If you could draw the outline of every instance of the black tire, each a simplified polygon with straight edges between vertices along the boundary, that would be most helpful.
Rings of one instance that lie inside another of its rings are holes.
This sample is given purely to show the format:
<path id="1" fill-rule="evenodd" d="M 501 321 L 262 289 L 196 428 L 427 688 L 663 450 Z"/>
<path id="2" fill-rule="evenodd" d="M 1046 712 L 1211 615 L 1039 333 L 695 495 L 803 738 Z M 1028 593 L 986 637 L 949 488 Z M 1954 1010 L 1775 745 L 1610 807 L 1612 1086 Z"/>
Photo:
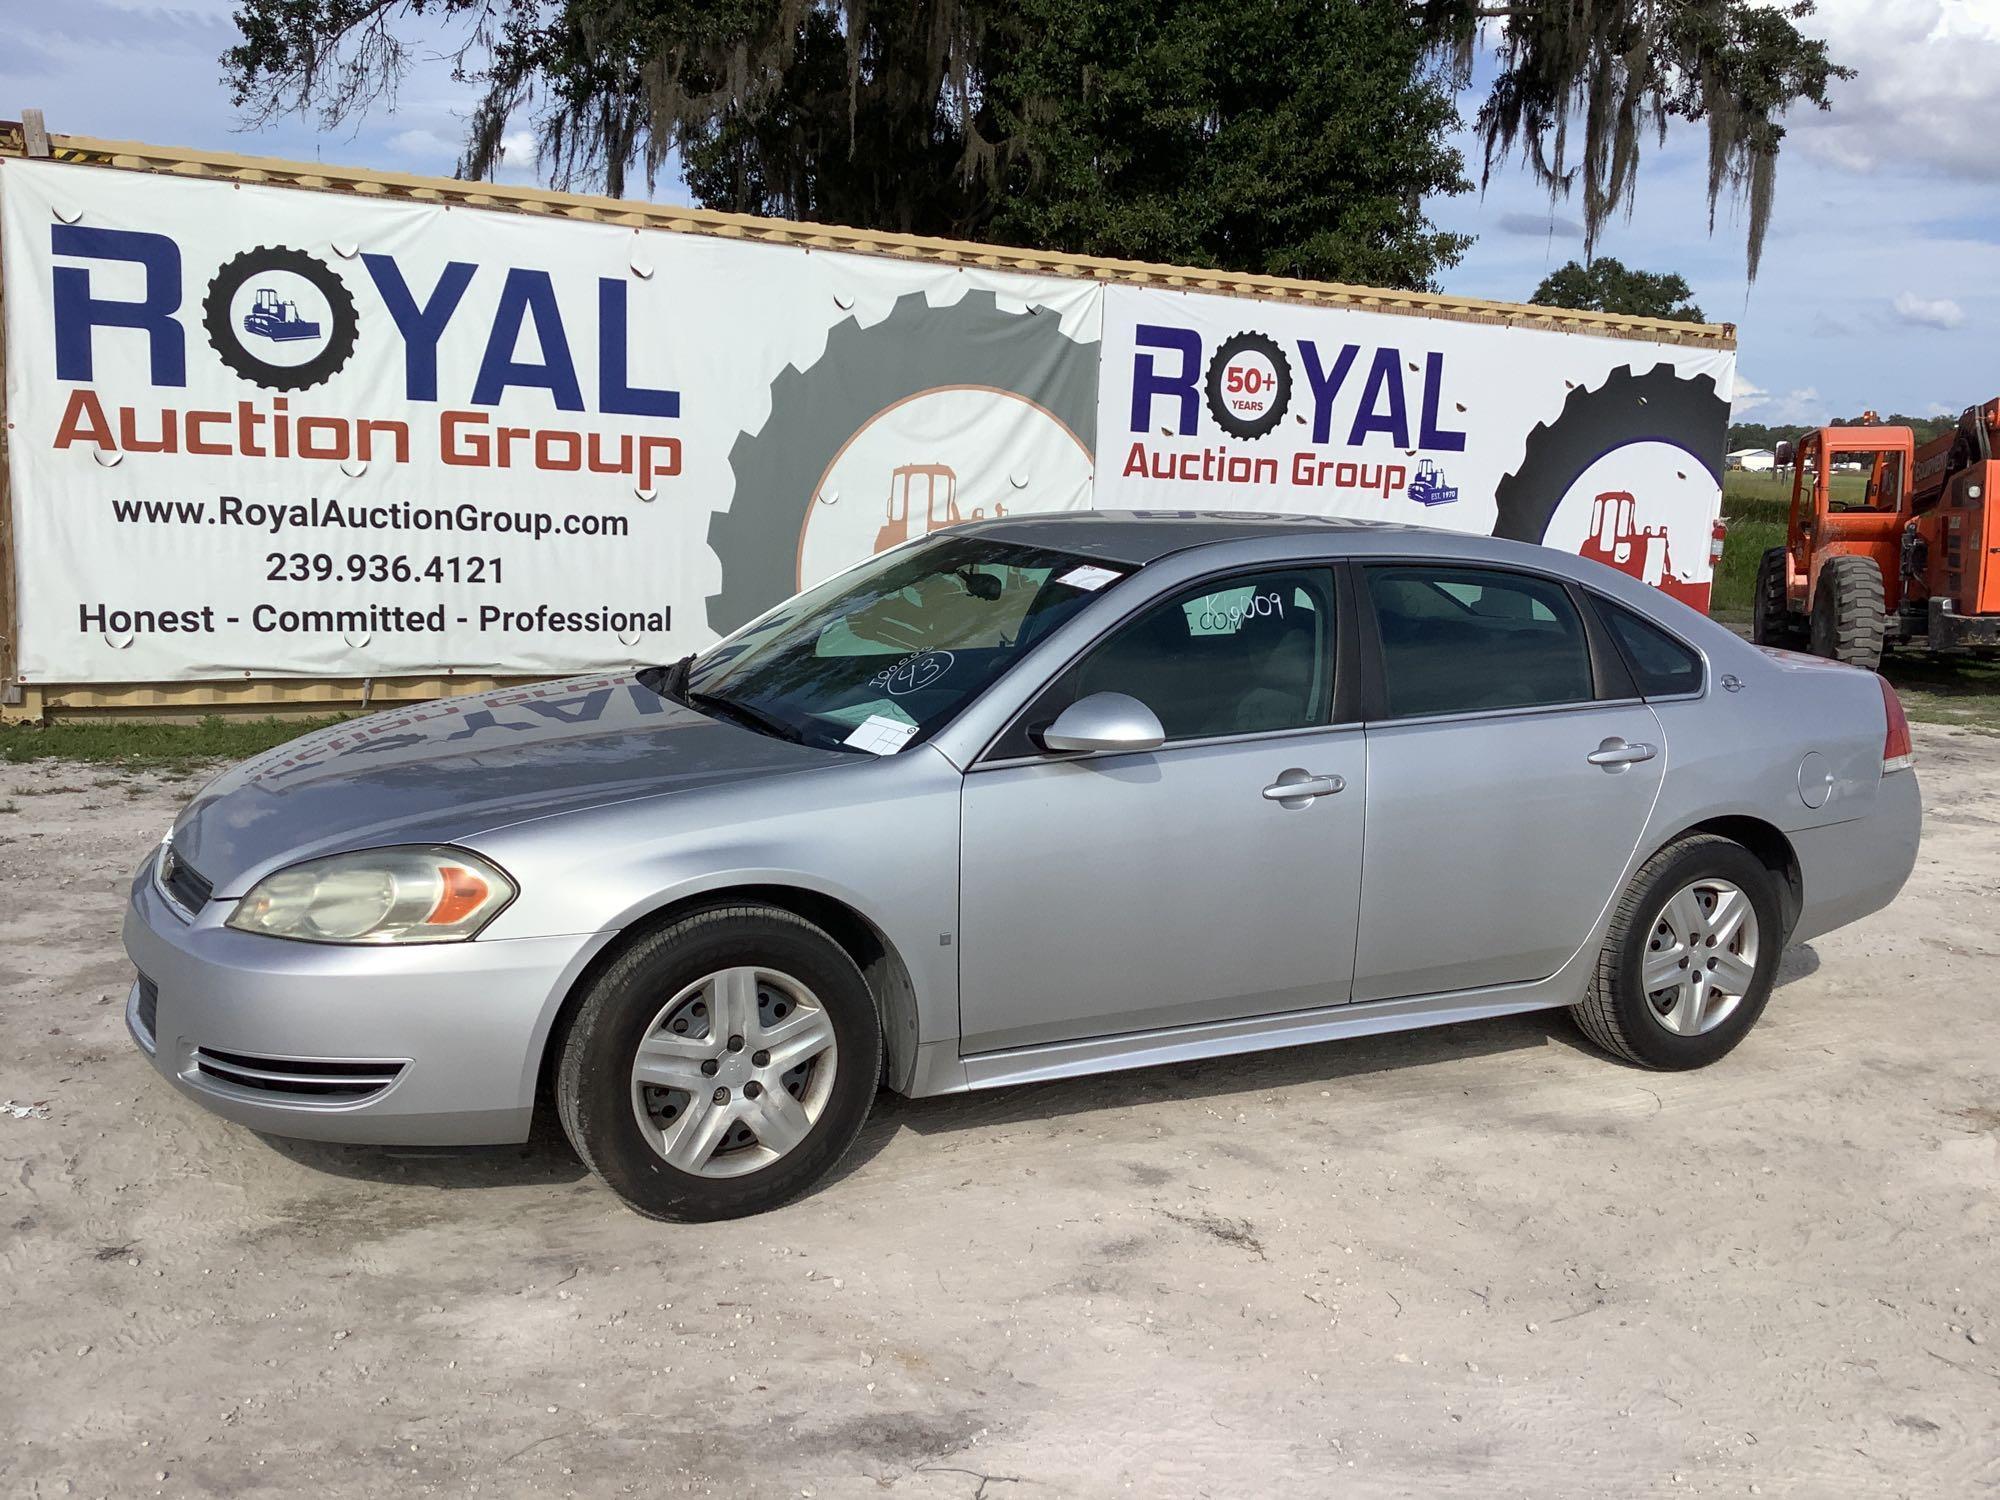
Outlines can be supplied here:
<path id="1" fill-rule="evenodd" d="M 1670 365 L 1660 364 L 1642 374 L 1628 368 L 1614 371 L 1599 388 L 1573 388 L 1554 422 L 1538 424 L 1527 437 L 1520 466 L 1497 484 L 1494 536 L 1540 544 L 1554 512 L 1585 472 L 1603 456 L 1623 446 L 1654 441 L 1681 448 L 1720 484 L 1729 411 L 1710 376 L 1680 377 Z"/>
<path id="2" fill-rule="evenodd" d="M 1289 406 L 1293 388 L 1290 364 L 1278 342 L 1265 334 L 1253 331 L 1239 333 L 1219 344 L 1207 367 L 1203 383 L 1205 404 L 1212 418 L 1223 431 L 1245 441 L 1262 438 L 1278 426 Z M 1270 405 L 1261 417 L 1245 420 L 1230 409 L 1222 385 L 1228 365 L 1238 354 L 1252 351 L 1263 354 L 1273 367 L 1277 381 Z"/>
<path id="3" fill-rule="evenodd" d="M 1883 579 L 1877 564 L 1868 557 L 1846 555 L 1829 558 L 1822 566 L 1816 582 L 1810 616 L 1810 649 L 1814 654 L 1872 670 L 1879 668 L 1885 641 L 1886 627 Z"/>
<path id="4" fill-rule="evenodd" d="M 822 474 L 855 434 L 889 407 L 929 391 L 970 386 L 1013 393 L 1036 404 L 1068 430 L 1085 452 L 1095 451 L 1098 345 L 1074 341 L 1062 331 L 1058 315 L 1044 308 L 1018 313 L 1001 310 L 992 291 L 973 290 L 954 303 L 933 308 L 921 290 L 900 296 L 887 317 L 866 327 L 851 316 L 830 329 L 821 356 L 806 368 L 787 366 L 772 383 L 770 414 L 757 431 L 739 434 L 729 453 L 735 488 L 729 508 L 710 517 L 708 539 L 722 569 L 719 589 L 706 603 L 709 626 L 725 635 L 798 591 L 798 544 Z"/>
<path id="5" fill-rule="evenodd" d="M 1778 547 L 1767 550 L 1760 558 L 1753 601 L 1752 639 L 1756 644 L 1790 648 L 1798 644 L 1803 636 L 1799 620 L 1790 609 L 1787 594 L 1787 548 Z"/>
<path id="6" fill-rule="evenodd" d="M 1645 861 L 1618 903 L 1585 998 L 1570 1010 L 1583 1033 L 1603 1049 L 1626 1061 L 1657 1070 L 1684 1070 L 1710 1065 L 1731 1051 L 1753 1027 L 1768 999 L 1787 933 L 1776 881 L 1765 865 L 1741 845 L 1717 835 L 1695 833 L 1674 841 Z M 1653 1009 L 1640 977 L 1649 938 L 1672 896 L 1703 877 L 1719 877 L 1734 883 L 1749 896 L 1760 934 L 1754 977 L 1738 1005 L 1716 1029 L 1689 1037 L 1672 1032 Z"/>
<path id="7" fill-rule="evenodd" d="M 203 327 L 212 348 L 225 365 L 241 377 L 269 390 L 296 391 L 317 387 L 343 368 L 354 353 L 358 334 L 358 315 L 354 298 L 339 275 L 326 264 L 305 251 L 283 246 L 258 246 L 225 262 L 208 284 L 203 301 Z M 318 290 L 328 303 L 331 324 L 326 343 L 315 358 L 294 367 L 259 360 L 248 348 L 230 318 L 231 301 L 245 281 L 275 270 L 297 275 Z"/>
<path id="8" fill-rule="evenodd" d="M 564 1040 L 555 1076 L 556 1103 L 565 1132 L 582 1159 L 638 1214 L 661 1220 L 703 1223 L 773 1210 L 807 1191 L 830 1174 L 852 1144 L 866 1119 L 879 1083 L 883 1043 L 872 995 L 854 960 L 824 931 L 788 911 L 741 904 L 699 911 L 637 940 L 601 973 L 582 1002 Z M 631 1073 L 639 1042 L 664 1002 L 679 991 L 720 969 L 752 964 L 781 971 L 804 983 L 824 1007 L 835 1033 L 838 1068 L 824 1110 L 801 1142 L 771 1165 L 733 1177 L 710 1177 L 672 1167 L 647 1141 L 635 1113 Z"/>

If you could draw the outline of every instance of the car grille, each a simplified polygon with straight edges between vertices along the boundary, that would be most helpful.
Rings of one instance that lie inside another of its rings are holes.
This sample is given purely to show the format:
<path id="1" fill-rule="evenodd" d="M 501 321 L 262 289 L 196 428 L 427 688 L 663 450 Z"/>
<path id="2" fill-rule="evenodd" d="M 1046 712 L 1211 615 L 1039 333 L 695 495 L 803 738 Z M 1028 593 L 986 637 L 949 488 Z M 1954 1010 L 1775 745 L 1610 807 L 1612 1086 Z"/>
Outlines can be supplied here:
<path id="1" fill-rule="evenodd" d="M 329 1104 L 345 1104 L 368 1099 L 385 1091 L 398 1079 L 406 1063 L 387 1060 L 327 1060 L 261 1056 L 197 1047 L 194 1053 L 194 1068 L 204 1079 L 270 1097 Z"/>
<path id="2" fill-rule="evenodd" d="M 156 1047 L 158 994 L 157 984 L 142 973 L 137 979 L 136 1021 L 143 1034 L 143 1040 L 149 1051 Z"/>
<path id="3" fill-rule="evenodd" d="M 185 859 L 170 851 L 160 856 L 168 863 L 160 883 L 173 902 L 190 914 L 199 913 L 212 897 L 213 884 L 191 867 Z"/>

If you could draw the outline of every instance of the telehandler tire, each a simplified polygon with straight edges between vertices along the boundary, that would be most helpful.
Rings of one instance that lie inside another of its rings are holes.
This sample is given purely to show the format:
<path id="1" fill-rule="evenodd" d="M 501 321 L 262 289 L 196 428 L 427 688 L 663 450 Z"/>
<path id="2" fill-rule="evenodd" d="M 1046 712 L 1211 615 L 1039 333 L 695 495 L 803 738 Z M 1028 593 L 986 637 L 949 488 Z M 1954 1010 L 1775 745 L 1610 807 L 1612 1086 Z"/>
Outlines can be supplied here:
<path id="1" fill-rule="evenodd" d="M 1810 615 L 1810 646 L 1814 654 L 1873 670 L 1879 669 L 1885 638 L 1885 610 L 1883 580 L 1874 560 L 1859 556 L 1835 556 L 1824 563 L 1818 575 Z"/>
<path id="2" fill-rule="evenodd" d="M 1787 595 L 1787 548 L 1779 547 L 1767 550 L 1760 559 L 1753 600 L 1752 638 L 1755 644 L 1779 647 L 1796 647 L 1803 640 L 1802 621 L 1790 611 Z"/>

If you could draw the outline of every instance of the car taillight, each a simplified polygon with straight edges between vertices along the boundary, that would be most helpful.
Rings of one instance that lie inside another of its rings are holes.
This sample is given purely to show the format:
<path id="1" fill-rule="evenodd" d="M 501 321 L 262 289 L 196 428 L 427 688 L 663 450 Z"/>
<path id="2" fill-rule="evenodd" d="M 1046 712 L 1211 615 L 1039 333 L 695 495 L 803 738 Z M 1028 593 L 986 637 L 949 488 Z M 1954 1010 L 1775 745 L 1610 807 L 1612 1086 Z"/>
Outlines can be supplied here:
<path id="1" fill-rule="evenodd" d="M 1712 525 L 1710 549 L 1709 553 L 1711 566 L 1719 565 L 1724 555 L 1726 540 L 1726 520 L 1718 518 Z"/>
<path id="2" fill-rule="evenodd" d="M 1882 770 L 1884 774 L 1911 768 L 1914 762 L 1913 747 L 1908 720 L 1896 692 L 1886 679 L 1878 675 L 1886 716 L 1886 728 L 1883 752 Z"/>

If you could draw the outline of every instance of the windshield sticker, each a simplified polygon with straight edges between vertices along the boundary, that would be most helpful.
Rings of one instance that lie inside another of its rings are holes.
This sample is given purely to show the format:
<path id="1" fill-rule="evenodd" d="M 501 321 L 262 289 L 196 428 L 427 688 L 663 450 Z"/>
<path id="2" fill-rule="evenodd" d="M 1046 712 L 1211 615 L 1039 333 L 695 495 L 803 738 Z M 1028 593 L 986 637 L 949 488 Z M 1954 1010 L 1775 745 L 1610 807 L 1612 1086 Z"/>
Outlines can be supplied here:
<path id="1" fill-rule="evenodd" d="M 917 726 L 880 715 L 872 715 L 844 739 L 843 743 L 879 756 L 893 755 L 902 749 L 916 731 Z"/>
<path id="2" fill-rule="evenodd" d="M 915 653 L 903 658 L 894 665 L 870 678 L 870 685 L 884 689 L 894 696 L 902 696 L 931 686 L 946 674 L 955 663 L 955 656 L 951 651 L 934 650 Z"/>
<path id="3" fill-rule="evenodd" d="M 1085 591 L 1094 592 L 1125 575 L 1118 571 L 1092 565 L 1083 565 L 1072 569 L 1058 578 L 1055 582 Z"/>

